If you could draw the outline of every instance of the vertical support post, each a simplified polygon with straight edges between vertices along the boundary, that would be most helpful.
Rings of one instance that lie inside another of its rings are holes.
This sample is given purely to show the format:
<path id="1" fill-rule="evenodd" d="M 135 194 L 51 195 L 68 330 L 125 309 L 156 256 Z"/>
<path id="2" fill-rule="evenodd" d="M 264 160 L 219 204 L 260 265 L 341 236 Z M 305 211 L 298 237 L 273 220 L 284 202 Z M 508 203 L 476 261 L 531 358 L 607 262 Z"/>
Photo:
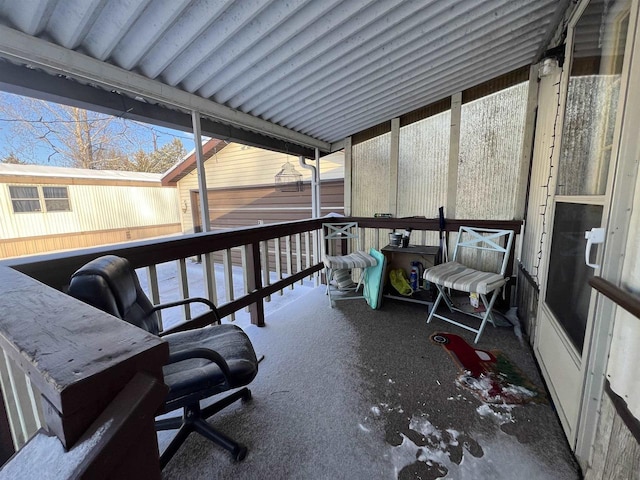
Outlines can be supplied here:
<path id="1" fill-rule="evenodd" d="M 344 160 L 345 164 L 344 169 L 344 214 L 348 217 L 352 215 L 352 137 L 346 137 L 344 145 Z"/>
<path id="2" fill-rule="evenodd" d="M 391 121 L 390 156 L 389 173 L 389 211 L 394 217 L 398 216 L 397 200 L 398 192 L 398 179 L 399 157 L 399 144 L 400 122 L 400 118 L 393 118 Z"/>
<path id="3" fill-rule="evenodd" d="M 532 65 L 530 69 L 528 87 L 528 93 L 524 135 L 519 169 L 518 174 L 518 185 L 516 195 L 515 219 L 524 219 L 526 210 L 527 190 L 530 174 L 530 167 L 532 163 L 533 155 L 534 133 L 535 132 L 538 97 L 538 65 Z"/>
<path id="4" fill-rule="evenodd" d="M 244 246 L 245 254 L 247 261 L 246 269 L 247 283 L 247 293 L 253 292 L 262 288 L 261 268 L 260 257 L 260 247 L 259 243 L 252 243 Z M 259 326 L 264 326 L 264 307 L 263 298 L 254 303 L 249 306 L 249 311 L 252 324 Z"/>
<path id="5" fill-rule="evenodd" d="M 321 207 L 321 182 L 320 159 L 320 153 L 318 148 L 315 148 L 315 168 L 316 166 L 315 175 L 315 187 L 316 205 L 316 209 L 314 213 L 314 218 L 319 218 L 322 216 Z"/>
<path id="6" fill-rule="evenodd" d="M 313 218 L 322 218 L 321 186 L 320 154 L 319 149 L 315 147 L 316 173 L 316 211 Z M 314 242 L 313 261 L 314 263 L 318 263 L 321 259 L 322 244 L 321 246 L 322 237 L 317 230 L 312 233 Z M 319 273 L 317 271 L 314 275 L 314 283 L 317 288 L 320 284 L 321 279 Z"/>
<path id="7" fill-rule="evenodd" d="M 461 117 L 462 92 L 458 92 L 451 97 L 451 121 L 450 138 L 449 161 L 448 169 L 447 192 L 446 217 L 451 218 L 456 218 L 457 192 L 457 184 L 459 157 Z"/>
<path id="8" fill-rule="evenodd" d="M 202 223 L 202 231 L 205 232 L 211 231 L 208 196 L 206 182 L 206 176 L 204 164 L 204 157 L 202 147 L 202 143 L 200 113 L 196 110 L 192 110 L 192 123 L 194 136 L 196 163 L 200 200 L 200 212 Z M 203 256 L 203 263 L 205 290 L 207 296 L 212 302 L 217 303 L 217 293 L 215 277 L 215 263 L 211 253 L 205 253 Z"/>
<path id="9" fill-rule="evenodd" d="M 208 199 L 206 181 L 206 177 L 204 165 L 204 158 L 202 146 L 200 115 L 199 111 L 193 110 L 192 113 L 192 123 L 194 136 L 196 163 L 200 199 L 200 205 L 202 225 L 202 231 L 206 232 L 211 230 L 209 211 Z"/>

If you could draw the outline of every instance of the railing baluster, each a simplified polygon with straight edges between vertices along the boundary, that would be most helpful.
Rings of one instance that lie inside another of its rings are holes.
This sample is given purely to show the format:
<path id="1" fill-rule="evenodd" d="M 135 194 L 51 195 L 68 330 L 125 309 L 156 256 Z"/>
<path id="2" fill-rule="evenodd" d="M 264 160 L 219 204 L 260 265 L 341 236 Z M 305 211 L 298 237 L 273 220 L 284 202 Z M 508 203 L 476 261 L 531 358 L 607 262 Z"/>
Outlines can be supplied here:
<path id="1" fill-rule="evenodd" d="M 0 383 L 2 387 L 13 442 L 16 450 L 22 447 L 27 441 L 42 425 L 42 415 L 40 406 L 28 378 L 20 368 L 3 352 L 3 360 L 0 369 Z"/>
<path id="2" fill-rule="evenodd" d="M 206 297 L 216 305 L 218 303 L 216 282 L 215 271 L 215 262 L 212 253 L 204 253 L 202 261 L 205 284 Z"/>
<path id="3" fill-rule="evenodd" d="M 29 397 L 31 402 L 31 407 L 34 414 L 36 429 L 42 428 L 43 424 L 43 420 L 44 416 L 42 410 L 42 406 L 40 402 L 40 393 L 35 390 L 31 381 L 29 377 L 25 376 L 28 392 Z"/>
<path id="4" fill-rule="evenodd" d="M 302 271 L 302 238 L 300 233 L 299 233 L 297 234 L 296 235 L 296 265 L 297 269 L 296 272 L 298 272 Z M 303 279 L 300 279 L 300 285 L 303 285 L 304 283 Z"/>
<path id="5" fill-rule="evenodd" d="M 249 285 L 249 268 L 247 258 L 247 250 L 246 245 L 241 248 L 241 263 L 243 274 L 244 291 L 244 295 L 250 294 Z M 250 307 L 249 306 L 245 307 L 245 312 L 250 312 Z"/>
<path id="6" fill-rule="evenodd" d="M 262 260 L 262 266 L 261 264 L 262 271 L 262 285 L 270 285 L 270 267 L 269 256 L 268 241 L 260 241 L 260 249 Z M 270 302 L 271 300 L 271 295 L 266 295 L 263 301 Z"/>
<path id="7" fill-rule="evenodd" d="M 160 304 L 160 298 L 158 278 L 156 264 L 145 267 L 147 271 L 148 285 L 149 291 L 151 298 L 151 302 L 155 305 Z M 160 329 L 163 330 L 163 325 L 162 314 L 159 310 L 157 313 L 159 324 Z"/>
<path id="8" fill-rule="evenodd" d="M 185 299 L 189 298 L 189 290 L 187 274 L 186 262 L 184 258 L 182 258 L 177 260 L 177 265 L 178 283 L 180 298 Z M 183 305 L 184 317 L 185 320 L 191 320 L 191 309 L 189 304 Z"/>
<path id="9" fill-rule="evenodd" d="M 319 231 L 315 230 L 311 232 L 313 249 L 312 256 L 313 263 L 315 264 L 319 262 L 319 253 L 318 255 L 319 247 L 318 243 L 319 241 Z M 320 277 L 318 272 L 314 272 L 313 277 L 315 287 L 319 287 Z"/>
<path id="10" fill-rule="evenodd" d="M 304 232 L 305 250 L 305 268 L 309 268 L 311 264 L 311 255 L 310 236 L 308 231 Z M 311 279 L 314 277 L 310 276 L 307 278 Z"/>
<path id="11" fill-rule="evenodd" d="M 280 237 L 274 238 L 274 245 L 275 253 L 274 251 L 275 259 L 275 264 L 276 274 L 278 281 L 283 279 L 282 267 L 281 263 L 281 241 Z M 279 290 L 279 295 L 283 296 L 283 290 Z"/>
<path id="12" fill-rule="evenodd" d="M 286 260 L 287 275 L 291 276 L 293 272 L 292 255 L 292 247 L 291 242 L 292 244 L 291 236 L 287 235 L 285 238 Z M 288 289 L 293 290 L 294 288 L 294 284 L 290 284 Z"/>
<path id="13" fill-rule="evenodd" d="M 226 249 L 222 252 L 223 256 L 223 261 L 224 277 L 225 285 L 226 301 L 230 302 L 234 300 L 233 275 L 232 264 L 231 251 L 230 249 Z M 235 321 L 235 313 L 230 314 L 230 321 Z"/>

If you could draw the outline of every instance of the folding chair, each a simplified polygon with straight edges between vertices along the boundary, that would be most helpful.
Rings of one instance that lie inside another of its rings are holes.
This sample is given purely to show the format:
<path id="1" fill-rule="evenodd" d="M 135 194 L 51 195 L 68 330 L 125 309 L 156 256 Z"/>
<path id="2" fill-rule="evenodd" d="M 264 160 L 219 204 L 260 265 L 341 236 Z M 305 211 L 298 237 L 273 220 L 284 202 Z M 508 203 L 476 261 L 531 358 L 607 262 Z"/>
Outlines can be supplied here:
<path id="1" fill-rule="evenodd" d="M 495 324 L 492 313 L 492 309 L 500 290 L 508 280 L 505 276 L 506 269 L 515 231 L 509 230 L 486 229 L 466 227 L 460 227 L 453 256 L 451 261 L 435 266 L 425 271 L 423 278 L 436 285 L 439 293 L 427 320 L 428 324 L 435 317 L 476 333 L 474 343 L 477 343 L 488 320 Z M 465 311 L 455 306 L 450 295 L 445 289 L 450 289 L 470 293 L 477 293 L 480 298 L 485 309 L 484 314 Z M 443 299 L 451 312 L 458 311 L 481 319 L 480 327 L 476 329 L 436 313 L 437 308 Z M 473 268 L 461 262 L 479 264 L 482 269 Z M 495 270 L 487 266 L 494 262 Z M 487 294 L 492 294 L 488 300 Z"/>
<path id="2" fill-rule="evenodd" d="M 377 266 L 377 260 L 364 251 L 358 251 L 345 255 L 333 255 L 336 242 L 340 243 L 341 250 L 344 243 L 353 242 L 358 238 L 358 222 L 341 222 L 339 223 L 323 223 L 323 234 L 325 241 L 325 252 L 323 256 L 323 260 L 325 267 L 327 286 L 326 292 L 329 297 L 331 308 L 334 301 L 364 298 L 364 295 L 350 295 L 346 292 L 358 292 L 363 281 L 366 267 Z M 351 270 L 355 268 L 361 269 L 357 285 L 353 280 Z M 345 293 L 342 295 L 332 295 L 332 291 L 335 293 L 339 291 Z"/>

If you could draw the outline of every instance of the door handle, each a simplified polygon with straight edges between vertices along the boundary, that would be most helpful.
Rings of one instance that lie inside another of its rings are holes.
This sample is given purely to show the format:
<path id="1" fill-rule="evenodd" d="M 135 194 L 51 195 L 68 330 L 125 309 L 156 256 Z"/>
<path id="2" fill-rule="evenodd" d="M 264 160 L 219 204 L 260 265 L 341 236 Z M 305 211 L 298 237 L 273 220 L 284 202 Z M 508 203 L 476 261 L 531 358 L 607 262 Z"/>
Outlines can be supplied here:
<path id="1" fill-rule="evenodd" d="M 600 265 L 595 264 L 590 262 L 591 250 L 592 245 L 596 244 L 600 244 L 604 243 L 605 239 L 605 228 L 593 228 L 589 231 L 585 231 L 585 239 L 587 239 L 587 242 L 585 250 L 585 261 L 586 265 L 594 269 L 600 268 Z"/>

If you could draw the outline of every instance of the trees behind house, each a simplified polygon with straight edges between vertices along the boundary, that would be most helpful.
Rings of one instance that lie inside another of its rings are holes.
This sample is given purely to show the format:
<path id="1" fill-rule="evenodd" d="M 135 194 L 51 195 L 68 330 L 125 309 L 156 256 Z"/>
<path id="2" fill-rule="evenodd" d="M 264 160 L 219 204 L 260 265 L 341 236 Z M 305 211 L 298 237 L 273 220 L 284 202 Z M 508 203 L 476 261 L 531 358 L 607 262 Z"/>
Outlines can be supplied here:
<path id="1" fill-rule="evenodd" d="M 177 138 L 158 148 L 158 133 L 153 127 L 129 120 L 35 99 L 3 94 L 0 101 L 0 128 L 7 128 L 11 132 L 3 146 L 2 163 L 32 163 L 90 169 L 107 169 L 162 173 L 181 159 L 186 153 L 181 141 Z"/>

